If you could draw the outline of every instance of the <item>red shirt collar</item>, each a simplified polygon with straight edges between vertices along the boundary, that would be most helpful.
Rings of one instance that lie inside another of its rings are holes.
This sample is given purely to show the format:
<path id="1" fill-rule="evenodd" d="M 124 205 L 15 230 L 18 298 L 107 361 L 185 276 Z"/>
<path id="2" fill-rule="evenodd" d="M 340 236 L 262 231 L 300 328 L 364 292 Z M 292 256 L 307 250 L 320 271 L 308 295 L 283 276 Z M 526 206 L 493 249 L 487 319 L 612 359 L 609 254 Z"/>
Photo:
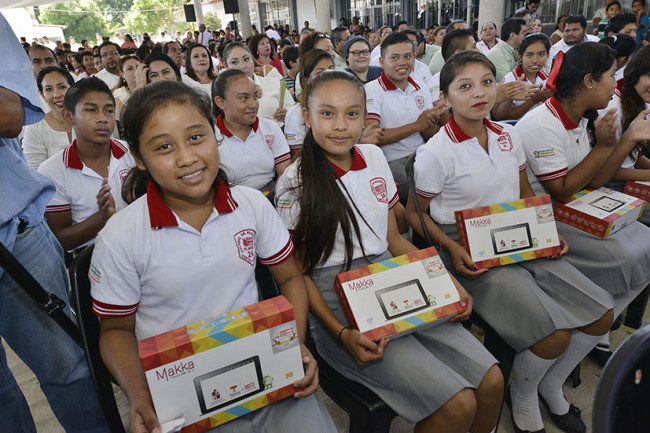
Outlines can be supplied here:
<path id="1" fill-rule="evenodd" d="M 386 76 L 384 72 L 383 71 L 378 79 L 378 81 L 383 90 L 387 91 L 390 90 L 396 90 L 397 88 Z M 412 84 L 415 89 L 419 91 L 420 87 L 409 75 L 408 79 L 408 83 Z"/>
<path id="2" fill-rule="evenodd" d="M 178 226 L 177 220 L 173 213 L 165 203 L 160 194 L 160 189 L 153 179 L 150 179 L 147 188 L 147 202 L 149 211 L 150 221 L 152 229 L 157 229 L 167 226 Z M 229 213 L 235 210 L 238 206 L 232 196 L 232 192 L 228 185 L 219 177 L 213 185 L 215 192 L 215 209 L 220 213 Z"/>
<path id="3" fill-rule="evenodd" d="M 233 135 L 227 128 L 225 125 L 223 118 L 223 112 L 221 112 L 216 119 L 216 124 L 219 129 L 224 136 L 228 137 L 232 137 Z M 252 127 L 254 132 L 257 132 L 257 130 L 259 126 L 259 117 L 256 117 L 256 119 Z"/>
<path id="4" fill-rule="evenodd" d="M 515 78 L 518 79 L 523 75 L 524 75 L 524 72 L 521 64 L 517 66 L 513 72 Z M 538 71 L 537 76 L 538 77 L 542 80 L 546 80 L 548 77 L 542 70 Z M 536 83 L 531 83 L 534 84 Z"/>
<path id="5" fill-rule="evenodd" d="M 471 139 L 472 137 L 466 134 L 455 122 L 452 116 L 445 126 L 445 131 L 449 137 L 453 142 L 458 143 Z M 491 121 L 487 119 L 483 119 L 484 125 L 493 132 L 499 135 L 503 132 L 503 127 L 497 123 Z"/>
<path id="6" fill-rule="evenodd" d="M 75 149 L 76 139 L 63 151 L 63 160 L 65 167 L 77 169 L 82 170 L 84 165 Z M 128 152 L 128 148 L 116 141 L 111 139 L 110 144 L 112 155 L 118 160 Z"/>
<path id="7" fill-rule="evenodd" d="M 551 113 L 557 118 L 561 121 L 566 130 L 570 130 L 574 129 L 578 127 L 568 116 L 554 95 L 545 101 L 545 104 Z"/>
<path id="8" fill-rule="evenodd" d="M 356 171 L 361 170 L 366 168 L 367 166 L 365 159 L 361 152 L 360 152 L 356 146 L 354 146 L 351 151 L 353 156 L 352 164 L 349 171 Z M 331 161 L 330 163 L 338 177 L 342 177 L 348 173 L 333 163 Z"/>

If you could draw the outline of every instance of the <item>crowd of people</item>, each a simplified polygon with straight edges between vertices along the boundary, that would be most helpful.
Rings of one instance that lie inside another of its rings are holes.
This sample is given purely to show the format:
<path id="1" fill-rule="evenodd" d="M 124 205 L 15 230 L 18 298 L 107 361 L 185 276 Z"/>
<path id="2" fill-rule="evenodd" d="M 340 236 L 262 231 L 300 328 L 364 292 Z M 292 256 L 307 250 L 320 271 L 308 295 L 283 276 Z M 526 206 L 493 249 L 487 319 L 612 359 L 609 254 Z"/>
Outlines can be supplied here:
<path id="1" fill-rule="evenodd" d="M 583 15 L 562 15 L 550 37 L 542 32 L 538 0 L 528 0 L 526 6 L 501 23 L 487 22 L 479 29 L 459 20 L 421 30 L 406 22 L 370 30 L 355 19 L 330 31 L 272 25 L 244 40 L 233 30 L 200 29 L 153 38 L 145 34 L 140 45 L 129 35 L 97 39 L 98 45 L 52 44 L 47 38 L 22 47 L 1 35 L 11 61 L 0 65 L 16 74 L 0 74 L 0 93 L 23 130 L 12 128 L 1 110 L 0 199 L 17 205 L 0 213 L 0 239 L 22 255 L 21 238 L 47 237 L 52 263 L 39 272 L 59 275 L 53 285 L 66 286 L 62 251 L 72 256 L 94 243 L 90 275 L 94 310 L 101 319 L 100 347 L 104 361 L 129 400 L 131 432 L 151 432 L 159 425 L 137 353 L 138 340 L 258 301 L 254 267 L 266 265 L 295 311 L 305 369 L 294 396 L 218 427 L 217 431 L 337 431 L 315 392 L 318 386 L 318 367 L 303 341 L 308 329 L 322 357 L 346 377 L 371 389 L 419 432 L 492 432 L 505 396 L 517 432 L 544 432 L 540 403 L 546 405 L 552 422 L 567 433 L 587 432 L 579 410 L 564 397 L 561 385 L 579 362 L 588 354 L 603 366 L 611 354 L 608 335 L 617 317 L 650 282 L 650 219 L 647 215 L 604 240 L 558 222 L 562 252 L 553 257 L 479 271 L 459 240 L 454 211 L 545 194 L 562 203 L 585 187 L 622 189 L 626 180 L 650 181 L 650 37 L 645 0 L 635 0 L 629 13 L 615 0 L 607 0 L 590 26 Z M 336 273 L 417 250 L 411 236 L 424 233 L 414 198 L 408 194 L 407 159 L 413 155 L 418 206 L 425 211 L 424 222 L 456 284 L 464 311 L 446 323 L 391 340 L 371 341 L 349 326 L 334 290 Z M 493 356 L 460 323 L 475 310 L 516 352 L 512 381 L 503 377 Z M 56 406 L 50 389 L 43 388 L 67 431 L 91 431 L 89 426 L 76 426 L 70 411 L 97 411 L 95 400 Z M 79 350 L 56 362 L 75 365 L 80 376 L 63 378 L 57 389 L 90 384 Z M 5 325 L 3 300 L 0 304 L 0 333 L 20 356 L 37 366 Z M 8 412 L 17 427 L 31 425 L 22 399 Z M 44 368 L 33 368 L 43 384 L 54 373 Z M 17 291 L 0 272 L 0 292 Z M 11 381 L 0 380 L 0 396 L 13 387 Z M 28 85 L 20 74 L 28 70 L 35 80 Z M 6 177 L 5 162 L 13 160 L 12 176 Z M 59 357 L 60 349 L 47 353 L 47 359 Z"/>

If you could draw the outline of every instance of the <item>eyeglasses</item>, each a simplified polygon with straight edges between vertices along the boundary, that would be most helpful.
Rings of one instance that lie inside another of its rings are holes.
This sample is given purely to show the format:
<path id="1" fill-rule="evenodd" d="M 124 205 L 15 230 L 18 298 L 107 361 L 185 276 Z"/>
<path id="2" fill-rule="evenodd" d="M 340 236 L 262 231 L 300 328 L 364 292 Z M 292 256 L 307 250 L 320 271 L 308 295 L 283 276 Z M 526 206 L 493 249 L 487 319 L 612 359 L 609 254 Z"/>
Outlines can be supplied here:
<path id="1" fill-rule="evenodd" d="M 381 31 L 380 36 L 386 36 L 392 34 L 392 32 L 382 32 Z"/>
<path id="2" fill-rule="evenodd" d="M 358 50 L 350 51 L 349 53 L 356 57 L 365 56 L 363 57 L 371 55 L 370 54 L 370 50 L 367 49 L 363 50 Z"/>
<path id="3" fill-rule="evenodd" d="M 100 54 L 101 57 L 115 56 L 120 54 L 119 53 L 118 51 L 108 51 L 110 52 L 105 52 Z"/>

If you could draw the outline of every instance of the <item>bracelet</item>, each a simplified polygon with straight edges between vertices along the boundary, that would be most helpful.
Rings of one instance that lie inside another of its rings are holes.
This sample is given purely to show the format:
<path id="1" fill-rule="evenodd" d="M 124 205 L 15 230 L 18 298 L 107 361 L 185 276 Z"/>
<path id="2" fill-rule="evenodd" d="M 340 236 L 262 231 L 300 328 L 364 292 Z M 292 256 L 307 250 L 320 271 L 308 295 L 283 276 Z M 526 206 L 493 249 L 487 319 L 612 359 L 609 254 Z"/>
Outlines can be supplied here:
<path id="1" fill-rule="evenodd" d="M 346 326 L 344 326 L 340 331 L 337 338 L 337 342 L 340 343 L 341 343 L 341 338 L 343 331 L 347 329 L 352 329 Z"/>

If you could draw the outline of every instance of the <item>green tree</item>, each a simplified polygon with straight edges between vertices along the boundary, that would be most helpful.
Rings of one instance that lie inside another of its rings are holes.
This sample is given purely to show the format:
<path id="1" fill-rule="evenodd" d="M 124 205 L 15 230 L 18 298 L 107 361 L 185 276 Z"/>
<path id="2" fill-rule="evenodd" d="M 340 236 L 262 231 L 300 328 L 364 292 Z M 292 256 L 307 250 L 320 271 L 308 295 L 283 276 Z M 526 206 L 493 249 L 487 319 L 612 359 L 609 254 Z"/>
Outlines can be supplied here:
<path id="1" fill-rule="evenodd" d="M 131 9 L 125 20 L 125 25 L 129 27 L 134 33 L 151 32 L 157 33 L 164 30 L 170 32 L 174 31 L 175 23 L 181 21 L 180 17 L 182 14 L 183 5 L 185 4 L 185 0 L 134 0 Z"/>
<path id="2" fill-rule="evenodd" d="M 98 4 L 97 0 L 79 0 L 75 1 L 44 6 L 40 7 L 40 12 L 39 19 L 41 23 L 46 24 L 66 25 L 64 32 L 65 37 L 73 36 L 78 41 L 85 39 L 95 42 L 95 36 L 97 32 L 103 35 L 107 34 L 111 18 L 102 9 Z"/>
<path id="3" fill-rule="evenodd" d="M 221 21 L 215 13 L 208 13 L 204 14 L 204 23 L 206 26 L 206 28 L 212 31 L 217 30 L 217 31 L 221 29 L 222 25 Z"/>

